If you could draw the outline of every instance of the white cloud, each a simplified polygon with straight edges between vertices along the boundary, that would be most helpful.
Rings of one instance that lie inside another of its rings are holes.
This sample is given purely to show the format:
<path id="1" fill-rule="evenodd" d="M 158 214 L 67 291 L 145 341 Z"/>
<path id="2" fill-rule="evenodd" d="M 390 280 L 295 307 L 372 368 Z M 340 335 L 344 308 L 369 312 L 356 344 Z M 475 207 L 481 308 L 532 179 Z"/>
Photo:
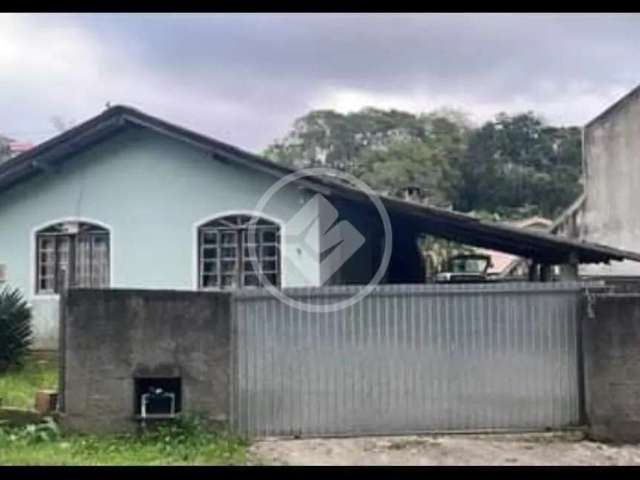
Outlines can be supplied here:
<path id="1" fill-rule="evenodd" d="M 90 34 L 66 22 L 62 25 L 49 24 L 24 15 L 0 14 L 0 83 L 4 103 L 15 121 L 8 125 L 0 125 L 0 131 L 23 138 L 41 141 L 56 133 L 50 122 L 51 115 L 61 115 L 68 120 L 82 121 L 101 112 L 107 102 L 130 105 L 212 135 L 221 135 L 223 139 L 233 137 L 233 132 L 224 127 L 231 125 L 238 127 L 249 112 L 236 102 L 217 96 L 212 92 L 193 89 L 189 83 L 155 74 L 153 70 L 132 62 L 125 56 L 119 56 L 100 43 Z"/>
<path id="2" fill-rule="evenodd" d="M 640 68 L 631 62 L 640 37 L 640 25 L 636 17 L 594 16 L 587 17 L 499 15 L 313 15 L 207 16 L 133 15 L 101 16 L 0 14 L 0 132 L 26 140 L 41 141 L 55 133 L 49 119 L 53 114 L 80 122 L 101 112 L 106 102 L 128 104 L 244 148 L 257 150 L 285 133 L 295 118 L 315 107 L 351 111 L 367 106 L 422 112 L 446 106 L 467 110 L 478 123 L 501 111 L 514 112 L 533 110 L 554 123 L 583 125 L 640 81 Z"/>
<path id="3" fill-rule="evenodd" d="M 474 122 L 479 123 L 489 120 L 499 112 L 517 113 L 531 111 L 538 113 L 548 122 L 559 125 L 583 125 L 593 118 L 632 88 L 633 84 L 612 86 L 607 88 L 595 88 L 582 84 L 560 88 L 547 82 L 534 92 L 525 92 L 521 95 L 516 95 L 502 101 L 484 100 L 471 89 L 465 94 L 434 93 L 425 91 L 409 91 L 397 94 L 348 89 L 338 89 L 318 95 L 309 103 L 313 109 L 333 109 L 342 113 L 353 112 L 369 106 L 385 109 L 397 109 L 417 113 L 426 112 L 445 107 L 451 107 L 470 112 L 471 118 Z"/>

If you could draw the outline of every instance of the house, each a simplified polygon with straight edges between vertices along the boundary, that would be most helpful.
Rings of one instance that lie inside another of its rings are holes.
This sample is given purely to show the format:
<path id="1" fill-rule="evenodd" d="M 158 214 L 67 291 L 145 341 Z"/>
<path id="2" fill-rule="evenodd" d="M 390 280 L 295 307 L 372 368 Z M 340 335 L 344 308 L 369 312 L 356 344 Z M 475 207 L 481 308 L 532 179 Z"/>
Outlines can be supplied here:
<path id="1" fill-rule="evenodd" d="M 491 266 L 488 272 L 491 275 L 500 277 L 523 276 L 527 275 L 526 268 L 526 263 L 519 257 L 511 255 L 507 253 L 493 250 L 481 249 L 477 249 L 478 252 L 490 256 L 491 260 Z M 537 216 L 533 216 L 528 218 L 507 223 L 519 228 L 534 229 L 540 231 L 548 231 L 554 223 L 543 217 Z"/>
<path id="2" fill-rule="evenodd" d="M 378 197 L 389 224 L 364 191 L 330 177 L 315 175 L 296 178 L 277 189 L 260 209 L 261 199 L 294 172 L 253 154 L 125 106 L 113 106 L 93 118 L 9 160 L 0 165 L 0 263 L 5 281 L 23 290 L 33 306 L 36 348 L 57 348 L 60 292 L 68 288 L 208 290 L 260 287 L 267 282 L 279 288 L 331 285 L 363 285 L 376 278 L 382 283 L 423 283 L 426 275 L 417 239 L 426 234 L 532 259 L 534 265 L 576 264 L 628 259 L 640 261 L 640 255 L 600 245 L 588 244 L 516 227 L 484 222 L 465 215 L 388 197 Z M 354 241 L 350 245 L 341 238 L 346 232 Z"/>
<path id="3" fill-rule="evenodd" d="M 0 163 L 7 160 L 12 157 L 28 150 L 34 146 L 29 142 L 23 142 L 17 141 L 5 136 L 0 135 Z"/>
<path id="4" fill-rule="evenodd" d="M 585 241 L 609 244 L 629 249 L 640 249 L 640 217 L 637 212 L 640 201 L 640 100 L 640 86 L 638 86 L 585 125 L 583 133 L 583 172 L 584 194 L 573 203 L 554 224 L 551 231 L 566 237 Z M 580 275 L 587 277 L 601 277 L 607 279 L 640 276 L 640 265 L 627 261 L 609 265 L 584 265 L 580 267 Z"/>

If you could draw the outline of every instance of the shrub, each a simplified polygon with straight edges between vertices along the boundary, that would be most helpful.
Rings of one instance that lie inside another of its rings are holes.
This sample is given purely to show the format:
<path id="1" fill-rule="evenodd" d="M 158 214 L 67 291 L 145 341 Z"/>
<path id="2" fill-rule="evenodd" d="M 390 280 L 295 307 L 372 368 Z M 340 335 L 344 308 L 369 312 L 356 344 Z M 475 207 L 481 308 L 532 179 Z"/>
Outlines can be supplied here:
<path id="1" fill-rule="evenodd" d="M 0 290 L 0 371 L 4 371 L 9 367 L 13 365 L 20 365 L 32 342 L 31 318 L 32 316 L 30 308 L 19 290 L 6 286 Z"/>
<path id="2" fill-rule="evenodd" d="M 61 440 L 62 437 L 61 432 L 56 422 L 50 417 L 45 417 L 41 422 L 34 424 L 30 424 L 18 427 L 16 426 L 0 426 L 0 448 L 5 447 L 12 443 L 31 444 L 53 442 Z"/>

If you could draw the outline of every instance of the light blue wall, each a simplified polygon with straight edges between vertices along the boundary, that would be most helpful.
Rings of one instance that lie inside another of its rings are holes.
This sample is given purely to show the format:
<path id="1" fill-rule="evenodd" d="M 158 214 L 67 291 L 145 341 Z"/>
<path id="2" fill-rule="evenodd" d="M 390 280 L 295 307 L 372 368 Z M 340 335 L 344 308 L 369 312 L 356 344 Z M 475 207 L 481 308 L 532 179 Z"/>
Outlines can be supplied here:
<path id="1" fill-rule="evenodd" d="M 144 130 L 130 130 L 87 150 L 62 166 L 60 170 L 41 175 L 0 195 L 0 262 L 7 265 L 9 284 L 19 287 L 27 294 L 34 308 L 34 324 L 40 348 L 56 348 L 58 315 L 57 297 L 34 295 L 34 231 L 48 223 L 67 218 L 93 220 L 108 226 L 111 232 L 112 288 L 178 289 L 196 289 L 196 225 L 201 221 L 227 212 L 250 211 L 254 209 L 259 198 L 276 181 L 273 177 L 234 164 L 211 160 L 210 154 L 190 145 Z M 309 249 L 300 249 L 296 239 L 285 238 L 283 245 L 283 286 L 313 286 L 319 283 L 319 261 Z M 286 223 L 313 195 L 290 184 L 272 200 L 265 211 L 273 219 Z M 314 232 L 307 240 L 319 238 Z"/>

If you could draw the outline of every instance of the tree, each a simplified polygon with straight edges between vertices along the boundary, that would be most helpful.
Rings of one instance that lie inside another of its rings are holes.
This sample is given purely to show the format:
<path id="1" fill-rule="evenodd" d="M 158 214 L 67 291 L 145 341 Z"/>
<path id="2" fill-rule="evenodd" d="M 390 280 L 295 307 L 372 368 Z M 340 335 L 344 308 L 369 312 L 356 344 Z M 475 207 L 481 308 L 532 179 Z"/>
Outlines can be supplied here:
<path id="1" fill-rule="evenodd" d="M 418 187 L 423 194 L 422 200 L 432 204 L 444 206 L 448 204 L 449 187 L 447 180 L 449 167 L 446 156 L 427 143 L 415 141 L 393 143 L 385 149 L 370 149 L 363 153 L 358 161 L 354 174 L 372 188 L 386 195 L 402 197 L 404 189 L 408 187 Z"/>
<path id="2" fill-rule="evenodd" d="M 462 211 L 483 210 L 500 213 L 508 217 L 518 217 L 523 211 L 553 217 L 569 205 L 580 193 L 580 129 L 573 127 L 568 128 L 548 127 L 532 112 L 511 116 L 503 113 L 474 131 L 470 136 L 468 149 L 459 169 L 460 183 L 456 189 L 455 208 Z"/>
<path id="3" fill-rule="evenodd" d="M 295 168 L 325 166 L 339 169 L 359 176 L 373 187 L 392 195 L 401 195 L 403 188 L 410 186 L 422 188 L 426 200 L 439 205 L 451 205 L 454 209 L 465 212 L 485 211 L 509 220 L 533 215 L 556 216 L 580 195 L 581 187 L 581 137 L 579 128 L 549 126 L 532 112 L 513 115 L 502 113 L 479 127 L 474 127 L 464 112 L 448 108 L 418 115 L 402 111 L 367 108 L 358 112 L 342 114 L 329 110 L 313 111 L 296 121 L 292 130 L 280 141 L 274 142 L 265 153 L 274 160 Z"/>
<path id="4" fill-rule="evenodd" d="M 71 128 L 75 125 L 75 120 L 66 119 L 59 115 L 54 115 L 49 119 L 52 125 L 58 134 L 63 133 Z"/>
<path id="5" fill-rule="evenodd" d="M 20 364 L 25 354 L 27 353 L 32 341 L 31 318 L 31 310 L 24 298 L 19 290 L 5 286 L 0 292 L 0 372 L 6 369 L 11 365 Z"/>
<path id="6" fill-rule="evenodd" d="M 343 114 L 330 110 L 322 110 L 314 111 L 296 120 L 292 129 L 283 139 L 275 142 L 264 151 L 265 155 L 275 161 L 291 167 L 302 168 L 324 166 L 350 172 L 355 166 L 362 150 L 380 148 L 399 140 L 425 139 L 425 126 L 419 117 L 412 114 L 395 110 L 382 110 L 369 107 L 358 112 Z"/>

